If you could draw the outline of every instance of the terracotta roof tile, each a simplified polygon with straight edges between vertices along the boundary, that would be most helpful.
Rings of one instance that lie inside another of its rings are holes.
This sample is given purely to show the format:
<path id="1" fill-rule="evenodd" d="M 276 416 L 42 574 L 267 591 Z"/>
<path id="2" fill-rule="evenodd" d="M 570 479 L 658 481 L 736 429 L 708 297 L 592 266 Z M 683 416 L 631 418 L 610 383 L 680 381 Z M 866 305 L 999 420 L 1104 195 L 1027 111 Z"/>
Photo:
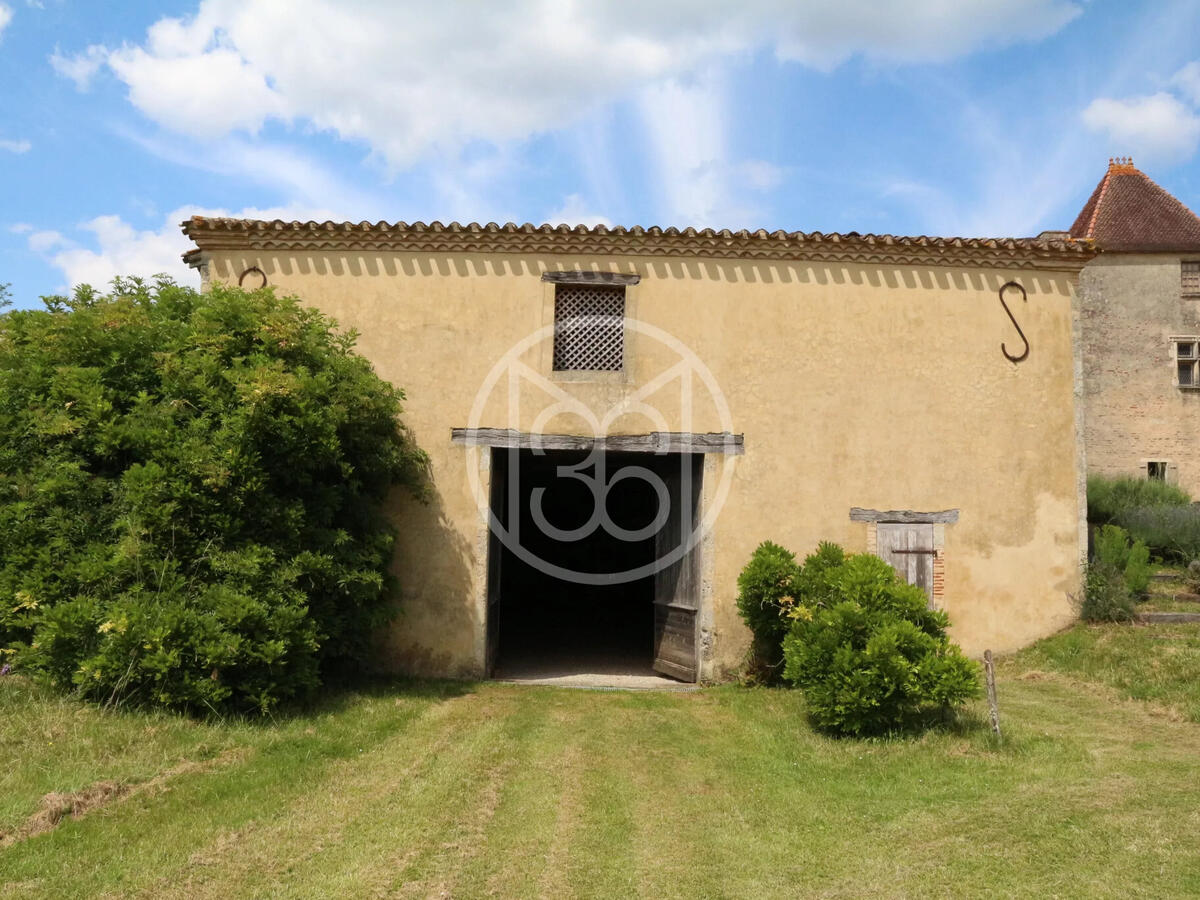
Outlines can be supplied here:
<path id="1" fill-rule="evenodd" d="M 360 223 L 260 221 L 195 216 L 181 224 L 183 230 L 198 246 L 183 257 L 193 265 L 200 264 L 200 251 L 223 250 L 297 251 L 340 251 L 359 249 L 419 252 L 547 253 L 584 253 L 612 255 L 814 260 L 1079 269 L 1096 253 L 1089 242 L 1058 238 L 950 238 L 877 234 L 729 230 L 626 227 L 477 223 Z"/>
<path id="2" fill-rule="evenodd" d="M 1101 251 L 1146 252 L 1200 252 L 1200 219 L 1183 204 L 1133 165 L 1131 159 L 1110 160 L 1109 167 L 1069 231 L 1072 237 L 1093 239 Z"/>

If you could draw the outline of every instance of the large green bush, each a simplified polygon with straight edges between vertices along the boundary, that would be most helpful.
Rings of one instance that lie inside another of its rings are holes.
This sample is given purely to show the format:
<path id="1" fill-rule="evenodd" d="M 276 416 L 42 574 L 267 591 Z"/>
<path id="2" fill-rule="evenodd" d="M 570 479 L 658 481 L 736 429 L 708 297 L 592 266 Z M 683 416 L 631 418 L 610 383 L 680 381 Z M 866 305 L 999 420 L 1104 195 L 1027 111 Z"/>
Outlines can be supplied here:
<path id="1" fill-rule="evenodd" d="M 1088 520 L 1093 525 L 1115 525 L 1127 530 L 1134 539 L 1142 541 L 1152 553 L 1160 557 L 1186 562 L 1200 555 L 1200 506 L 1193 504 L 1189 495 L 1179 487 L 1159 480 L 1128 477 L 1111 477 L 1094 475 L 1088 477 L 1087 488 Z"/>
<path id="2" fill-rule="evenodd" d="M 861 735 L 905 728 L 932 712 L 947 712 L 980 693 L 979 670 L 946 635 L 948 620 L 944 612 L 930 609 L 924 591 L 900 580 L 890 565 L 870 554 L 852 555 L 835 564 L 831 554 L 818 560 L 820 568 L 809 580 L 803 572 L 797 581 L 803 585 L 789 614 L 793 624 L 784 640 L 785 678 L 804 690 L 810 714 L 819 727 L 838 734 Z"/>
<path id="3" fill-rule="evenodd" d="M 1118 521 L 1133 537 L 1144 542 L 1153 553 L 1164 559 L 1171 559 L 1185 563 L 1200 556 L 1200 506 L 1191 503 L 1187 506 L 1165 506 L 1136 508 L 1125 511 Z"/>
<path id="4" fill-rule="evenodd" d="M 1190 496 L 1178 486 L 1156 479 L 1092 475 L 1087 478 L 1087 509 L 1088 521 L 1094 524 L 1113 524 L 1124 525 L 1123 518 L 1129 512 L 1136 509 L 1174 507 L 1188 507 L 1192 502 Z"/>
<path id="5" fill-rule="evenodd" d="M 394 535 L 380 508 L 394 484 L 417 486 L 424 461 L 398 422 L 402 393 L 379 378 L 332 321 L 291 298 L 218 286 L 203 294 L 163 280 L 151 286 L 136 280 L 117 282 L 109 296 L 82 287 L 72 298 L 48 298 L 44 310 L 0 314 L 0 646 L 10 660 L 90 698 L 196 709 L 269 709 L 281 700 L 309 692 L 330 668 L 360 661 L 372 629 L 388 614 L 386 575 Z"/>

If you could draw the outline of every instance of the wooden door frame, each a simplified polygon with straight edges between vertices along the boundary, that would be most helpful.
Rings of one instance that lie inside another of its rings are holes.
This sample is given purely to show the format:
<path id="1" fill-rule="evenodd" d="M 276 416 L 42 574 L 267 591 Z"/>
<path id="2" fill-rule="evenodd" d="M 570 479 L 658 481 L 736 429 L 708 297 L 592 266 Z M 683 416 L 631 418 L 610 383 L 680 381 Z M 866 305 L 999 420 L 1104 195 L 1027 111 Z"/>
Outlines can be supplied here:
<path id="1" fill-rule="evenodd" d="M 686 483 L 689 490 L 685 509 L 689 513 L 688 521 L 670 525 L 671 533 L 667 538 L 673 543 L 677 527 L 681 538 L 684 528 L 694 542 L 683 558 L 662 568 L 655 574 L 654 619 L 654 634 L 656 642 L 662 639 L 670 628 L 672 621 L 678 622 L 682 613 L 690 620 L 692 653 L 692 661 L 690 667 L 665 657 L 657 648 L 651 664 L 655 671 L 683 681 L 694 682 L 701 680 L 702 654 L 702 634 L 701 623 L 706 600 L 704 586 L 704 547 L 703 534 L 696 532 L 703 522 L 704 506 L 705 468 L 702 457 L 697 454 L 686 454 L 686 464 L 690 471 Z M 689 593 L 694 597 L 693 605 L 682 604 L 674 596 L 669 600 L 664 600 L 659 593 L 664 584 L 664 579 L 672 576 L 671 585 L 677 592 L 679 580 L 685 581 L 690 587 Z"/>
<path id="2" fill-rule="evenodd" d="M 714 483 L 713 460 L 723 455 L 744 455 L 744 434 L 724 433 L 659 432 L 631 435 L 616 435 L 599 438 L 580 435 L 538 434 L 508 429 L 484 428 L 451 428 L 451 441 L 456 445 L 483 450 L 476 462 L 481 477 L 486 477 L 485 494 L 489 505 L 483 514 L 476 546 L 482 551 L 477 558 L 475 594 L 479 616 L 476 634 L 477 665 L 484 678 L 491 678 L 490 665 L 494 663 L 488 648 L 492 593 L 493 554 L 503 552 L 499 540 L 491 530 L 489 513 L 496 470 L 492 451 L 500 449 L 588 450 L 598 447 L 610 452 L 679 453 L 704 454 L 704 461 L 701 465 L 701 483 L 696 514 L 702 523 L 707 510 L 708 493 Z M 712 603 L 713 534 L 704 532 L 689 554 L 694 557 L 697 575 L 696 644 L 696 667 L 698 681 L 710 676 L 712 631 L 714 622 Z M 503 477 L 510 478 L 512 473 L 506 469 Z"/>

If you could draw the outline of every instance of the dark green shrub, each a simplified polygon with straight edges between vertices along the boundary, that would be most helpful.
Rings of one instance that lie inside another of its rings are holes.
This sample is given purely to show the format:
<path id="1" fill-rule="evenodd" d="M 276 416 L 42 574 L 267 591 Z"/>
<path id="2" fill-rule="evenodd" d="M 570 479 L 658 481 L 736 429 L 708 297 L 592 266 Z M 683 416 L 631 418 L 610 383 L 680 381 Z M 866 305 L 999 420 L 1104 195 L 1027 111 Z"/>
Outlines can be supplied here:
<path id="1" fill-rule="evenodd" d="M 840 564 L 822 565 L 812 580 L 813 592 L 803 591 L 796 597 L 790 630 L 784 641 L 785 679 L 804 689 L 811 717 L 819 727 L 837 734 L 859 735 L 889 731 L 915 724 L 931 711 L 947 712 L 980 693 L 979 666 L 965 657 L 946 635 L 948 620 L 943 612 L 929 609 L 924 591 L 901 581 L 890 566 L 872 554 L 846 556 Z M 832 554 L 822 562 L 832 564 Z"/>
<path id="2" fill-rule="evenodd" d="M 1088 521 L 1094 524 L 1112 523 L 1125 526 L 1123 516 L 1131 510 L 1155 507 L 1187 507 L 1191 502 L 1190 496 L 1178 486 L 1156 479 L 1092 475 L 1087 478 L 1087 493 Z"/>
<path id="3" fill-rule="evenodd" d="M 1114 525 L 1103 525 L 1095 536 L 1095 556 L 1098 561 L 1114 571 L 1121 573 L 1129 592 L 1135 599 L 1144 598 L 1147 593 L 1151 574 L 1150 553 L 1145 543 L 1139 539 L 1131 541 L 1129 534 L 1124 529 Z"/>
<path id="4" fill-rule="evenodd" d="M 1120 523 L 1134 537 L 1144 542 L 1153 553 L 1165 559 L 1172 559 L 1184 562 L 1200 557 L 1200 506 L 1189 505 L 1180 507 L 1146 507 L 1127 510 L 1121 515 Z"/>
<path id="5" fill-rule="evenodd" d="M 740 613 L 753 635 L 751 667 L 756 675 L 768 681 L 775 678 L 782 663 L 782 641 L 790 622 L 786 616 L 796 589 L 794 582 L 800 571 L 794 554 L 775 543 L 765 541 L 757 547 L 748 563 L 739 575 L 737 605 Z"/>
<path id="6" fill-rule="evenodd" d="M 333 321 L 267 289 L 251 294 L 218 285 L 204 295 L 168 282 L 125 281 L 108 296 L 81 287 L 72 298 L 49 298 L 44 310 L 0 314 L 0 644 L 19 665 L 95 700 L 141 702 L 193 709 L 266 709 L 311 690 L 331 668 L 360 662 L 371 632 L 387 615 L 386 578 L 394 535 L 380 508 L 393 485 L 418 485 L 423 461 L 398 422 L 402 393 L 377 377 L 367 362 L 353 352 L 354 336 L 335 333 Z"/>
<path id="7" fill-rule="evenodd" d="M 1109 563 L 1098 560 L 1090 564 L 1085 571 L 1083 597 L 1080 607 L 1080 617 L 1089 622 L 1127 622 L 1136 619 L 1136 602 L 1127 585 L 1122 571 Z"/>

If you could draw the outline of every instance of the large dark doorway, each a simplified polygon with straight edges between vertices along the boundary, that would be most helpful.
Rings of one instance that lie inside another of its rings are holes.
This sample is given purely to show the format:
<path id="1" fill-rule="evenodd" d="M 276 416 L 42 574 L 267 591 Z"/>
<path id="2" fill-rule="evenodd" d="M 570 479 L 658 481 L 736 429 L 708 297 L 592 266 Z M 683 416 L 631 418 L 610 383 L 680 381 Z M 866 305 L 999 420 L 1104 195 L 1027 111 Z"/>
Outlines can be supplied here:
<path id="1" fill-rule="evenodd" d="M 688 597 L 678 597 L 682 573 L 694 568 L 695 550 L 666 566 L 658 563 L 690 530 L 699 488 L 700 456 L 677 454 L 495 449 L 492 462 L 492 507 L 495 524 L 489 548 L 489 664 L 497 677 L 548 678 L 577 675 L 651 675 L 656 671 L 695 681 L 694 639 L 686 632 L 695 625 L 695 578 L 682 578 Z M 678 660 L 682 632 L 684 666 L 661 660 L 664 654 Z"/>

